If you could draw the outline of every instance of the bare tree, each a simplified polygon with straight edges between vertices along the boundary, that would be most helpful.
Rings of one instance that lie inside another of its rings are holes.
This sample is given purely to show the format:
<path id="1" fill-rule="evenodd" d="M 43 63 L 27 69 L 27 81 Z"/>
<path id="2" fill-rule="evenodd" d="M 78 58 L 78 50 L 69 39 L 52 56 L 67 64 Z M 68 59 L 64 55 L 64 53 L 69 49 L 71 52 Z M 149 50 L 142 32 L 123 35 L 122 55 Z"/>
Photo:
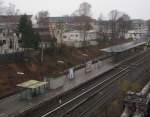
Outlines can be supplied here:
<path id="1" fill-rule="evenodd" d="M 98 18 L 98 24 L 99 28 L 98 26 L 99 30 L 98 28 L 99 32 L 103 32 L 103 27 L 104 17 L 102 13 L 101 13 Z"/>
<path id="2" fill-rule="evenodd" d="M 117 28 L 117 22 L 121 15 L 121 13 L 120 12 L 116 10 L 112 10 L 109 14 L 109 20 L 111 32 L 111 36 L 113 43 L 114 41 L 114 39 L 117 38 L 118 34 L 118 30 L 117 32 L 118 28 L 117 30 L 118 26 Z"/>
<path id="3" fill-rule="evenodd" d="M 73 16 L 79 16 L 79 10 L 77 10 L 75 11 L 70 15 Z"/>
<path id="4" fill-rule="evenodd" d="M 150 46 L 150 20 L 147 20 L 146 23 L 148 29 L 147 34 L 148 46 Z"/>
<path id="5" fill-rule="evenodd" d="M 85 47 L 86 47 L 88 42 L 87 42 L 86 38 L 87 40 L 87 31 L 92 29 L 92 28 L 91 24 L 90 24 L 92 20 L 91 17 L 86 16 L 82 15 L 83 16 L 74 16 L 73 21 L 73 22 L 76 26 L 76 29 L 80 31 L 82 35 L 83 39 L 83 44 L 82 42 L 84 48 Z"/>
<path id="6" fill-rule="evenodd" d="M 150 20 L 147 20 L 146 25 L 147 23 L 149 33 L 150 31 Z"/>
<path id="7" fill-rule="evenodd" d="M 38 25 L 42 27 L 44 27 L 48 26 L 49 21 L 48 16 L 49 18 L 49 12 L 47 11 L 41 10 L 43 11 L 38 12 L 37 17 L 36 15 L 37 23 Z"/>
<path id="8" fill-rule="evenodd" d="M 92 27 L 90 23 L 92 20 L 91 16 L 90 18 L 91 14 L 91 5 L 89 3 L 85 2 L 84 2 L 80 4 L 79 9 L 75 11 L 72 15 L 73 17 L 74 15 L 74 23 L 75 21 L 78 26 L 78 30 L 80 30 L 83 35 L 83 47 L 87 46 L 87 40 L 86 42 L 87 35 L 87 31 L 91 29 L 92 29 Z"/>
<path id="9" fill-rule="evenodd" d="M 79 14 L 80 16 L 84 15 L 85 16 L 89 16 L 90 18 L 91 14 L 91 5 L 89 3 L 85 2 L 84 2 L 80 4 L 79 10 Z"/>
<path id="10" fill-rule="evenodd" d="M 0 15 L 4 15 L 6 12 L 6 6 L 4 6 L 4 2 L 1 0 L 0 1 Z"/>
<path id="11" fill-rule="evenodd" d="M 80 4 L 79 8 L 72 13 L 72 16 L 86 16 L 90 17 L 91 15 L 91 4 L 87 3 L 88 2 L 84 2 Z"/>
<path id="12" fill-rule="evenodd" d="M 86 47 L 87 45 L 88 44 L 86 38 L 87 40 L 87 31 L 91 29 L 92 29 L 92 27 L 90 23 L 90 19 L 86 19 L 85 22 L 84 24 L 83 22 L 83 47 Z"/>
<path id="13" fill-rule="evenodd" d="M 9 3 L 8 7 L 6 9 L 6 15 L 18 15 L 20 11 L 18 10 L 20 9 L 16 9 L 16 6 L 14 4 L 10 3 Z"/>
<path id="14" fill-rule="evenodd" d="M 56 32 L 59 37 L 60 41 L 59 39 L 60 43 L 59 41 L 59 46 L 61 49 L 63 42 L 63 37 L 64 29 L 65 25 L 64 22 L 60 21 L 58 23 L 57 21 L 56 27 L 57 31 Z"/>
<path id="15" fill-rule="evenodd" d="M 131 24 L 130 18 L 129 15 L 128 15 L 124 13 L 118 20 L 118 32 L 120 33 L 120 37 L 125 38 L 125 35 L 130 28 Z"/>
<path id="16" fill-rule="evenodd" d="M 106 44 L 109 37 L 108 37 L 107 33 L 108 29 L 107 31 L 108 27 L 108 21 L 104 20 L 104 18 L 103 14 L 100 14 L 99 18 L 98 19 L 98 30 L 99 38 L 97 39 L 98 43 L 99 43 L 103 42 L 104 46 Z"/>

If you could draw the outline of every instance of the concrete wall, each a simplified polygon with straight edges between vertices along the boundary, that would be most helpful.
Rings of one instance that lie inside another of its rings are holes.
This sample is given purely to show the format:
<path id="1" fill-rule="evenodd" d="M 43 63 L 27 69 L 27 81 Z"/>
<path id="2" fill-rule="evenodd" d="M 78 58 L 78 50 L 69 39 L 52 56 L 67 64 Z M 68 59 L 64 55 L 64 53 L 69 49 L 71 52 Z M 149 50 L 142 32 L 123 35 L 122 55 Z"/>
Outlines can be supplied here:
<path id="1" fill-rule="evenodd" d="M 45 81 L 47 81 L 48 82 L 47 87 L 48 88 L 52 89 L 56 89 L 64 86 L 65 77 L 61 76 L 59 77 L 54 78 L 46 77 L 45 76 Z"/>
<path id="2" fill-rule="evenodd" d="M 70 46 L 78 48 L 83 46 L 83 41 L 64 41 L 63 43 L 68 46 Z M 97 45 L 99 43 L 95 40 L 91 41 L 87 41 L 88 45 Z"/>

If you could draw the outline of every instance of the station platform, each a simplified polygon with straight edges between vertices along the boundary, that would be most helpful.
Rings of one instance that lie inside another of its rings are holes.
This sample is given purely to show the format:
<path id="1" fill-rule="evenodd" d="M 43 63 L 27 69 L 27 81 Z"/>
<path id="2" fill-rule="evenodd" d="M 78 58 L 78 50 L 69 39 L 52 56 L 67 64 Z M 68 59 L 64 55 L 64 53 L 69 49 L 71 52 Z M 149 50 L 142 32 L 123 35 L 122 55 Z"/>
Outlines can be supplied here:
<path id="1" fill-rule="evenodd" d="M 113 64 L 110 59 L 105 59 L 107 60 L 102 61 L 102 66 L 99 68 L 97 68 L 97 63 L 93 64 L 93 68 L 92 72 L 86 73 L 85 72 L 85 68 L 80 69 L 75 72 L 75 74 L 76 78 L 73 80 L 71 80 L 65 75 L 61 77 L 65 77 L 65 83 L 63 87 L 58 89 L 53 90 L 49 90 L 49 91 L 30 100 L 24 101 L 19 100 L 20 95 L 18 94 L 13 95 L 9 97 L 5 98 L 1 100 L 0 101 L 0 117 L 12 117 L 19 114 L 20 113 L 25 112 L 25 111 L 38 105 L 43 102 L 51 99 L 72 89 L 73 88 L 77 87 L 82 84 L 88 82 L 90 80 L 91 80 L 97 76 L 98 76 L 114 68 L 117 64 Z"/>
<path id="2" fill-rule="evenodd" d="M 146 47 L 147 49 L 147 42 L 143 40 L 136 40 L 134 41 L 133 41 L 126 43 L 118 45 L 113 46 L 106 48 L 100 50 L 104 53 L 104 54 L 113 56 L 113 61 L 116 62 L 121 60 L 129 56 L 133 56 L 132 55 L 139 52 L 140 51 L 145 49 Z"/>
<path id="3" fill-rule="evenodd" d="M 102 61 L 101 60 L 102 64 L 101 67 L 97 67 L 98 65 L 98 63 L 93 64 L 92 67 L 93 68 L 92 72 L 86 73 L 85 72 L 85 68 L 80 69 L 76 71 L 75 70 L 75 74 L 76 78 L 72 80 L 71 81 L 68 77 L 68 75 L 65 75 L 61 76 L 65 79 L 65 83 L 63 87 L 61 88 L 50 90 L 49 90 L 45 93 L 36 97 L 35 97 L 30 100 L 23 101 L 19 100 L 20 94 L 16 94 L 9 97 L 5 98 L 1 100 L 0 101 L 0 117 L 12 117 L 19 114 L 20 113 L 22 113 L 32 108 L 37 106 L 43 102 L 44 102 L 64 93 L 87 82 L 93 79 L 98 76 L 99 76 L 112 69 L 122 63 L 120 62 L 115 62 L 117 63 L 112 62 L 112 59 L 107 59 Z M 118 51 L 118 50 L 122 52 L 125 50 L 126 50 L 140 46 L 145 44 L 145 42 L 135 43 L 134 46 L 132 41 L 131 43 L 125 44 L 120 47 L 122 47 L 126 46 L 125 49 L 123 47 L 121 50 L 117 49 L 116 51 Z M 112 53 L 112 49 L 107 48 L 109 49 L 105 49 L 104 51 L 108 51 L 108 53 L 110 49 Z M 117 48 L 121 46 L 119 46 L 114 47 Z M 124 60 L 123 58 L 122 60 Z"/>

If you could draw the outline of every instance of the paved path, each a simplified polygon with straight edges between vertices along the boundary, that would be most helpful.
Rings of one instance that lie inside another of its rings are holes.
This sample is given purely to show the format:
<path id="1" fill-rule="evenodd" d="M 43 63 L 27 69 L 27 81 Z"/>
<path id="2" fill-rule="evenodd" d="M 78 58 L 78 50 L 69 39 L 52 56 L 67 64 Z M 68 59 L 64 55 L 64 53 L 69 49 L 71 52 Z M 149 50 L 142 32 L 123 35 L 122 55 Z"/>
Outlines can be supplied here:
<path id="1" fill-rule="evenodd" d="M 65 77 L 65 84 L 63 88 L 55 89 L 56 90 L 51 90 L 44 94 L 34 98 L 32 100 L 24 101 L 20 101 L 19 98 L 19 94 L 16 94 L 9 97 L 5 98 L 1 100 L 0 101 L 0 117 L 12 117 L 17 114 L 20 113 L 24 112 L 24 111 L 29 109 L 43 102 L 44 101 L 48 100 L 52 98 L 69 90 L 82 84 L 83 83 L 87 82 L 89 80 L 93 79 L 93 78 L 102 74 L 116 66 L 118 64 L 112 64 L 110 60 L 109 59 L 102 61 L 102 66 L 99 68 L 97 68 L 97 64 L 93 64 L 93 71 L 88 73 L 85 73 L 85 68 L 79 70 L 75 72 L 76 79 L 72 80 L 70 80 L 66 77 L 68 76 L 62 76 Z"/>

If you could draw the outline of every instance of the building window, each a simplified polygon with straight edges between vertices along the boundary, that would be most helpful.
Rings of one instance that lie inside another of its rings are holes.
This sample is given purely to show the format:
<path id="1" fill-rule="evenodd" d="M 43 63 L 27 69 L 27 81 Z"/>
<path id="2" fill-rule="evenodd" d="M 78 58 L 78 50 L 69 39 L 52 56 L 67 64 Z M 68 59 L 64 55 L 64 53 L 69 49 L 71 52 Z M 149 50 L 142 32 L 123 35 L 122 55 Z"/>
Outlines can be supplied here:
<path id="1" fill-rule="evenodd" d="M 0 33 L 2 33 L 2 31 L 4 30 L 0 29 Z"/>
<path id="2" fill-rule="evenodd" d="M 45 48 L 47 48 L 47 43 L 45 43 Z"/>
<path id="3" fill-rule="evenodd" d="M 63 38 L 67 38 L 66 34 L 65 36 L 64 34 Z"/>
<path id="4" fill-rule="evenodd" d="M 11 39 L 10 38 L 10 43 L 9 48 L 12 49 L 13 47 L 13 43 Z"/>
<path id="5" fill-rule="evenodd" d="M 5 33 L 3 33 L 4 38 L 5 37 Z"/>
<path id="6" fill-rule="evenodd" d="M 6 44 L 6 40 L 3 40 L 3 44 Z"/>
<path id="7" fill-rule="evenodd" d="M 3 44 L 3 41 L 1 39 L 0 41 L 0 46 L 4 45 Z"/>

